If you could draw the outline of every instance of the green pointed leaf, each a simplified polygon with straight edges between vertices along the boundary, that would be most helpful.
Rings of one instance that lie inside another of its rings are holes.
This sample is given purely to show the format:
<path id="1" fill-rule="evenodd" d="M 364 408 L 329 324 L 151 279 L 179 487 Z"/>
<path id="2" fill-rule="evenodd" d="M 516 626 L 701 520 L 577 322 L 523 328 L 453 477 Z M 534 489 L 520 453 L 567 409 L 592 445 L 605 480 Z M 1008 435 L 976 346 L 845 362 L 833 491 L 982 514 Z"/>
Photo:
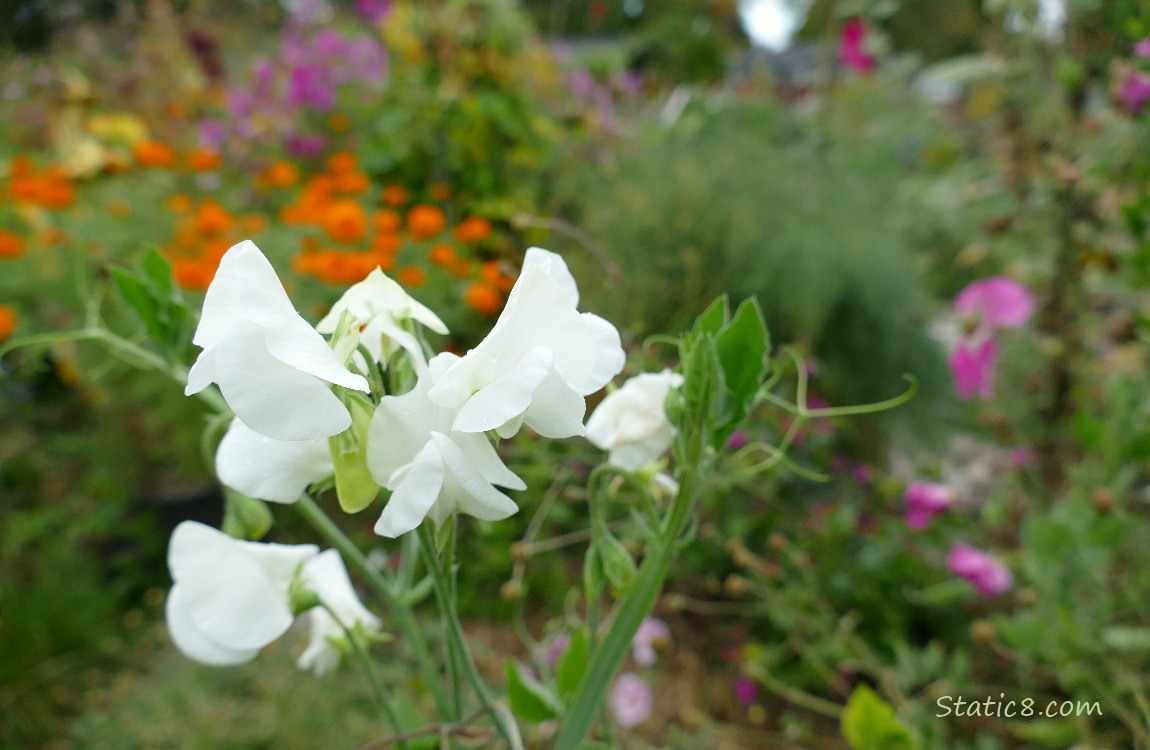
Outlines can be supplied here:
<path id="1" fill-rule="evenodd" d="M 265 502 L 225 487 L 225 513 L 222 525 L 222 531 L 232 537 L 244 540 L 257 540 L 263 538 L 272 527 L 273 517 Z"/>
<path id="2" fill-rule="evenodd" d="M 170 297 L 175 289 L 171 266 L 168 260 L 153 246 L 146 255 L 142 263 L 142 268 L 145 278 L 151 282 L 152 286 L 160 293 L 161 297 Z"/>
<path id="3" fill-rule="evenodd" d="M 165 328 L 161 320 L 161 304 L 149 287 L 138 278 L 122 269 L 112 268 L 111 273 L 118 292 L 123 299 L 142 321 L 149 336 L 154 339 L 160 341 L 164 340 Z"/>
<path id="4" fill-rule="evenodd" d="M 588 546 L 585 556 L 583 570 L 583 586 L 585 597 L 589 602 L 599 597 L 605 585 L 604 575 L 601 561 L 594 544 Z"/>
<path id="5" fill-rule="evenodd" d="M 568 699 L 575 690 L 586 671 L 590 657 L 589 635 L 587 629 L 582 627 L 577 629 L 571 634 L 569 645 L 556 664 L 556 680 L 558 692 L 561 698 Z"/>
<path id="6" fill-rule="evenodd" d="M 727 418 L 714 437 L 717 449 L 723 444 L 729 435 L 745 418 L 768 370 L 769 334 L 760 308 L 756 299 L 752 297 L 740 304 L 729 324 L 722 329 L 715 339 L 716 352 L 722 368 L 727 394 Z"/>
<path id="7" fill-rule="evenodd" d="M 523 721 L 540 722 L 558 717 L 564 708 L 558 697 L 546 687 L 524 673 L 523 668 L 513 660 L 508 660 L 505 665 L 508 698 L 512 712 Z"/>
<path id="8" fill-rule="evenodd" d="M 727 295 L 724 294 L 714 300 L 711 305 L 697 318 L 693 331 L 700 333 L 717 334 L 720 330 L 729 320 L 729 304 Z"/>
<path id="9" fill-rule="evenodd" d="M 854 750 L 913 750 L 914 746 L 910 733 L 896 718 L 893 707 L 881 699 L 872 689 L 865 685 L 859 685 L 854 691 L 849 699 L 842 715 L 841 724 L 843 735 Z"/>
<path id="10" fill-rule="evenodd" d="M 622 597 L 630 587 L 634 580 L 636 572 L 635 563 L 631 555 L 617 538 L 609 533 L 603 533 L 594 539 L 594 544 L 601 562 L 604 575 L 613 595 L 617 598 Z"/>

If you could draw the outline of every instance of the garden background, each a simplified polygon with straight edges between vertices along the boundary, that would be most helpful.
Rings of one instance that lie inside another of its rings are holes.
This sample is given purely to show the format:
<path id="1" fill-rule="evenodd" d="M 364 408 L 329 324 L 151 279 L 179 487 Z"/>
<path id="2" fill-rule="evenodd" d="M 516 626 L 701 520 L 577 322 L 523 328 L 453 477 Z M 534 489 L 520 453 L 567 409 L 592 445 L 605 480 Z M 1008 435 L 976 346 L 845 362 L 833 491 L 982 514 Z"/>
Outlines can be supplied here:
<path id="1" fill-rule="evenodd" d="M 378 266 L 441 316 L 452 333 L 436 346 L 464 353 L 492 327 L 532 245 L 562 253 L 580 283 L 582 305 L 617 324 L 634 373 L 673 365 L 658 336 L 686 331 L 717 295 L 758 300 L 771 333 L 778 389 L 798 413 L 764 402 L 719 450 L 693 529 L 653 614 L 655 659 L 637 650 L 627 665 L 654 700 L 640 717 L 614 706 L 612 742 L 622 748 L 1150 748 L 1150 359 L 1150 8 L 1137 0 L 827 0 L 739 5 L 732 0 L 90 1 L 0 1 L 0 341 L 0 510 L 0 748 L 362 747 L 384 736 L 367 684 L 351 664 L 320 678 L 294 669 L 303 636 L 295 632 L 248 665 L 223 670 L 190 663 L 171 646 L 164 623 L 166 539 L 180 520 L 245 525 L 215 479 L 206 408 L 132 350 L 109 348 L 108 329 L 141 345 L 184 321 L 139 315 L 141 298 L 179 300 L 195 311 L 226 249 L 249 237 L 269 256 L 305 319 L 318 321 L 347 287 Z M 545 442 L 522 434 L 499 448 L 527 481 L 520 514 L 496 524 L 470 519 L 460 537 L 459 602 L 479 665 L 504 690 L 504 660 L 533 664 L 572 631 L 586 546 L 586 474 L 602 454 L 583 440 Z M 942 711 L 958 698 L 1075 707 L 1046 717 Z M 370 514 L 341 516 L 340 525 L 385 567 L 395 545 L 372 534 Z M 307 540 L 299 515 L 277 507 L 270 540 Z M 838 407 L 887 401 L 906 391 L 910 374 L 914 398 L 874 414 L 844 416 Z M 529 747 L 547 747 L 554 727 L 519 712 Z M 373 647 L 385 672 L 421 694 L 384 642 Z M 752 16 L 775 33 L 754 46 L 744 30 Z M 194 356 L 187 336 L 166 343 L 188 365 Z M 791 23 L 769 24 L 776 4 L 794 12 Z M 625 552 L 639 552 L 622 519 L 618 528 Z"/>

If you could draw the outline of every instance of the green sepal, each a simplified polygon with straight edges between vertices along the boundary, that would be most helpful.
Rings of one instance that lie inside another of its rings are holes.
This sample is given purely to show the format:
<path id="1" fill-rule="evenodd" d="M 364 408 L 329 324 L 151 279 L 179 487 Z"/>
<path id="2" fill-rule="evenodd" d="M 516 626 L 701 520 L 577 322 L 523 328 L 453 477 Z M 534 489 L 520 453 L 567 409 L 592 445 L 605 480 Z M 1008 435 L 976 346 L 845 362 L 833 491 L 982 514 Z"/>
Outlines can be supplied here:
<path id="1" fill-rule="evenodd" d="M 341 399 L 352 415 L 352 426 L 343 433 L 328 438 L 333 463 L 336 491 L 341 508 L 348 513 L 356 513 L 369 506 L 379 494 L 380 488 L 372 476 L 367 464 L 367 432 L 372 416 L 374 405 L 365 397 L 353 391 L 343 391 Z"/>
<path id="2" fill-rule="evenodd" d="M 223 532 L 235 538 L 245 540 L 258 540 L 265 536 L 272 526 L 273 516 L 266 503 L 229 488 L 225 488 L 225 512 L 221 528 Z"/>
<path id="3" fill-rule="evenodd" d="M 593 542 L 602 565 L 602 570 L 613 596 L 620 598 L 628 591 L 634 580 L 636 573 L 636 566 L 632 556 L 618 539 L 609 533 L 604 533 L 597 536 Z"/>

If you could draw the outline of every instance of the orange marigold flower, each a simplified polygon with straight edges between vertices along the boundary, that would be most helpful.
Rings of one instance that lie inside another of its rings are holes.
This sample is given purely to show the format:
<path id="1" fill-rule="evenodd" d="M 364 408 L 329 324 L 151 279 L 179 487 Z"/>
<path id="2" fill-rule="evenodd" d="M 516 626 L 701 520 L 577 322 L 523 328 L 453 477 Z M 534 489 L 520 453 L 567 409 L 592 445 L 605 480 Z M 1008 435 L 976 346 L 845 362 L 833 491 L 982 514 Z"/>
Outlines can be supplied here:
<path id="1" fill-rule="evenodd" d="M 439 201 L 444 201 L 451 197 L 452 191 L 451 187 L 445 183 L 440 182 L 432 185 L 429 190 L 430 197 L 434 200 Z"/>
<path id="2" fill-rule="evenodd" d="M 398 253 L 401 248 L 403 243 L 402 239 L 399 235 L 386 233 L 377 233 L 372 242 L 372 250 L 375 252 L 388 255 L 394 255 Z"/>
<path id="3" fill-rule="evenodd" d="M 427 280 L 427 274 L 423 269 L 415 266 L 405 266 L 398 271 L 396 275 L 396 280 L 403 285 L 412 288 L 417 288 L 423 286 Z"/>
<path id="4" fill-rule="evenodd" d="M 396 234 L 402 229 L 403 219 L 397 212 L 384 209 L 373 212 L 373 221 L 376 231 L 382 233 Z"/>
<path id="5" fill-rule="evenodd" d="M 407 190 L 402 186 L 393 184 L 385 187 L 382 192 L 382 200 L 384 204 L 396 207 L 401 207 L 407 204 L 409 198 Z"/>
<path id="6" fill-rule="evenodd" d="M 429 259 L 432 264 L 439 267 L 451 267 L 458 260 L 454 247 L 445 243 L 437 243 L 430 248 L 429 255 Z"/>
<path id="7" fill-rule="evenodd" d="M 365 193 L 369 190 L 371 185 L 370 180 L 366 174 L 356 171 L 349 171 L 338 174 L 335 179 L 335 187 L 337 192 L 346 195 L 359 195 Z"/>
<path id="8" fill-rule="evenodd" d="M 192 199 L 187 194 L 181 193 L 174 193 L 168 198 L 167 205 L 170 211 L 174 213 L 184 213 L 190 211 L 193 205 Z"/>
<path id="9" fill-rule="evenodd" d="M 206 200 L 197 208 L 195 216 L 195 226 L 200 233 L 206 236 L 213 236 L 225 233 L 234 225 L 234 219 L 227 210 L 215 201 Z"/>
<path id="10" fill-rule="evenodd" d="M 0 342 L 5 341 L 11 337 L 18 323 L 18 316 L 15 310 L 11 307 L 6 305 L 0 304 Z"/>
<path id="11" fill-rule="evenodd" d="M 299 169 L 295 164 L 285 161 L 275 161 L 261 172 L 261 182 L 270 188 L 287 188 L 295 185 L 299 179 Z"/>
<path id="12" fill-rule="evenodd" d="M 8 175 L 10 179 L 14 179 L 29 176 L 35 173 L 35 165 L 31 158 L 26 155 L 18 155 L 11 160 L 9 167 Z"/>
<path id="13" fill-rule="evenodd" d="M 197 148 L 190 152 L 186 158 L 188 168 L 192 171 L 198 172 L 211 171 L 219 168 L 223 161 L 223 157 L 218 151 L 202 148 Z"/>
<path id="14" fill-rule="evenodd" d="M 345 132 L 350 129 L 351 124 L 349 118 L 345 115 L 341 113 L 334 113 L 328 117 L 328 126 L 331 131 L 337 133 Z"/>
<path id="15" fill-rule="evenodd" d="M 481 315 L 490 317 L 498 313 L 502 307 L 503 303 L 502 297 L 497 289 L 491 285 L 482 281 L 476 281 L 469 285 L 465 292 L 465 301 L 471 308 Z"/>
<path id="16" fill-rule="evenodd" d="M 459 259 L 452 266 L 451 271 L 454 278 L 461 280 L 471 277 L 473 271 L 473 267 L 471 261 L 464 259 Z"/>
<path id="17" fill-rule="evenodd" d="M 176 162 L 176 152 L 168 145 L 156 140 L 147 140 L 136 143 L 133 147 L 133 153 L 138 164 L 143 167 L 170 167 Z"/>
<path id="18" fill-rule="evenodd" d="M 453 231 L 453 235 L 458 242 L 465 243 L 478 243 L 487 239 L 490 235 L 492 231 L 492 226 L 490 221 L 484 217 L 474 216 L 465 219 L 457 225 Z"/>
<path id="19" fill-rule="evenodd" d="M 446 227 L 446 218 L 442 210 L 432 205 L 420 204 L 411 208 L 407 216 L 407 230 L 411 237 L 417 241 L 431 239 L 441 234 Z"/>
<path id="20" fill-rule="evenodd" d="M 172 269 L 176 282 L 181 288 L 196 291 L 205 291 L 214 277 L 216 270 L 216 265 L 201 259 L 176 258 L 172 264 Z"/>
<path id="21" fill-rule="evenodd" d="M 12 259 L 21 256 L 25 251 L 25 244 L 23 238 L 19 235 L 8 230 L 0 230 L 0 259 Z"/>
<path id="22" fill-rule="evenodd" d="M 332 174 L 339 174 L 358 170 L 358 158 L 354 153 L 346 151 L 341 151 L 332 154 L 327 159 L 325 163 L 325 167 L 328 172 Z"/>
<path id="23" fill-rule="evenodd" d="M 132 212 L 130 204 L 122 200 L 114 200 L 109 202 L 107 209 L 109 214 L 116 218 L 125 218 L 131 215 Z"/>
<path id="24" fill-rule="evenodd" d="M 482 263 L 480 270 L 480 278 L 493 286 L 497 284 L 502 275 L 499 261 L 495 260 L 487 260 Z"/>
<path id="25" fill-rule="evenodd" d="M 245 233 L 249 235 L 253 235 L 261 233 L 266 229 L 268 224 L 267 220 L 263 215 L 257 214 L 249 214 L 241 218 L 241 225 Z"/>
<path id="26" fill-rule="evenodd" d="M 362 240 L 367 230 L 367 222 L 366 213 L 362 205 L 355 201 L 345 199 L 331 202 L 324 212 L 322 220 L 323 228 L 334 241 L 349 244 L 357 243 Z"/>

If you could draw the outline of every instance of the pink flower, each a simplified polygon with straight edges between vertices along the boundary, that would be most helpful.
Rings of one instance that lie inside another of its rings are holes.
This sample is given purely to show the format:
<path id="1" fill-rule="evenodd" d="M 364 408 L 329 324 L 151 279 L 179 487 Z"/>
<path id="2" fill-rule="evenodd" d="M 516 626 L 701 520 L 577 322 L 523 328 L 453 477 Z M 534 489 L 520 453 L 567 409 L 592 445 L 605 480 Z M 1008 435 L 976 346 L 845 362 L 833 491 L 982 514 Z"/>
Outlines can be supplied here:
<path id="1" fill-rule="evenodd" d="M 370 23 L 374 25 L 378 25 L 391 13 L 392 7 L 391 0 L 356 0 L 356 8 L 361 15 Z"/>
<path id="2" fill-rule="evenodd" d="M 997 276 L 972 283 L 959 293 L 955 301 L 955 310 L 962 318 L 976 318 L 979 327 L 989 332 L 1001 328 L 1015 328 L 1024 324 L 1033 313 L 1035 306 L 1032 296 L 1024 286 L 1006 276 Z"/>
<path id="3" fill-rule="evenodd" d="M 982 551 L 962 543 L 957 543 L 952 548 L 947 557 L 946 563 L 949 570 L 972 584 L 983 597 L 991 597 L 1008 591 L 1013 583 L 1012 575 L 1004 565 Z"/>
<path id="4" fill-rule="evenodd" d="M 646 617 L 641 623 L 632 641 L 632 655 L 636 663 L 642 666 L 651 666 L 656 662 L 657 658 L 655 647 L 670 642 L 670 632 L 666 623 L 660 619 L 652 617 Z"/>
<path id="5" fill-rule="evenodd" d="M 922 482 L 915 482 L 908 485 L 904 493 L 906 508 L 904 515 L 904 520 L 909 528 L 916 531 L 924 531 L 935 517 L 944 513 L 949 509 L 954 500 L 954 492 L 948 487 L 941 484 Z"/>
<path id="6" fill-rule="evenodd" d="M 948 360 L 955 382 L 957 394 L 960 399 L 968 400 L 977 396 L 983 399 L 991 399 L 994 395 L 994 368 L 997 355 L 997 343 L 992 339 L 987 339 L 979 345 L 964 341 L 960 342 Z"/>
<path id="7" fill-rule="evenodd" d="M 547 661 L 551 669 L 554 670 L 559 660 L 567 650 L 570 644 L 570 636 L 564 633 L 562 633 L 553 637 L 548 643 L 546 651 L 546 655 Z"/>
<path id="8" fill-rule="evenodd" d="M 636 674 L 628 672 L 620 675 L 610 693 L 608 699 L 611 710 L 617 723 L 624 728 L 631 728 L 639 725 L 650 716 L 653 705 L 652 691 L 646 682 Z"/>
<path id="9" fill-rule="evenodd" d="M 852 18 L 843 26 L 840 37 L 839 58 L 843 65 L 856 73 L 869 73 L 873 71 L 876 65 L 875 59 L 865 51 L 865 45 L 868 28 L 864 20 L 857 18 Z"/>
<path id="10" fill-rule="evenodd" d="M 1011 462 L 1015 468 L 1025 468 L 1031 465 L 1034 461 L 1034 456 L 1031 450 L 1026 447 L 1019 446 L 1012 449 L 1010 454 Z"/>
<path id="11" fill-rule="evenodd" d="M 740 677 L 735 681 L 734 690 L 736 700 L 741 704 L 745 706 L 750 705 L 756 702 L 758 698 L 758 688 L 754 681 L 746 677 Z"/>
<path id="12" fill-rule="evenodd" d="M 1146 58 L 1150 58 L 1150 35 L 1135 44 L 1133 48 L 1134 54 L 1139 57 Z"/>
<path id="13" fill-rule="evenodd" d="M 727 441 L 726 448 L 732 452 L 737 451 L 746 446 L 749 442 L 749 433 L 744 429 L 740 428 L 732 432 Z"/>
<path id="14" fill-rule="evenodd" d="M 1131 72 L 1124 79 L 1118 91 L 1118 96 L 1124 103 L 1129 114 L 1136 114 L 1142 111 L 1146 103 L 1150 98 L 1150 76 L 1139 72 Z"/>

